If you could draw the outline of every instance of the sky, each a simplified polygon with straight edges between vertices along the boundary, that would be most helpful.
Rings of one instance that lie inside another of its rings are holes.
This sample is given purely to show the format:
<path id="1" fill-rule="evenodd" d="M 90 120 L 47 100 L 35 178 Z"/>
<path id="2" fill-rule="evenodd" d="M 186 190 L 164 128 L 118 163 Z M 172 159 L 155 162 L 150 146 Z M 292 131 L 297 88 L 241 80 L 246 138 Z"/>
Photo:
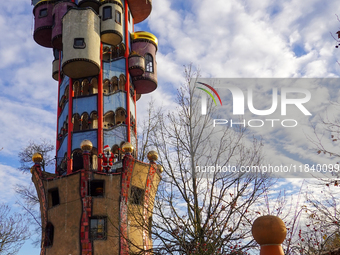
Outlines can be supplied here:
<path id="1" fill-rule="evenodd" d="M 135 31 L 142 30 L 151 32 L 158 37 L 159 45 L 157 54 L 158 84 L 157 90 L 138 101 L 138 121 L 144 118 L 149 100 L 154 100 L 156 105 L 169 109 L 173 106 L 176 90 L 184 81 L 183 74 L 185 65 L 191 64 L 199 69 L 202 77 L 209 78 L 338 78 L 340 67 L 337 62 L 340 57 L 340 49 L 335 48 L 336 42 L 332 36 L 340 29 L 340 24 L 336 16 L 338 9 L 338 2 L 334 0 L 325 1 L 319 0 L 302 1 L 298 0 L 285 1 L 259 0 L 200 0 L 154 0 L 152 13 L 148 19 L 135 27 Z M 30 0 L 12 0 L 5 3 L 0 9 L 0 131 L 0 177 L 0 202 L 12 204 L 14 210 L 18 210 L 15 204 L 16 198 L 13 188 L 15 184 L 31 183 L 31 177 L 16 170 L 18 163 L 17 153 L 31 140 L 36 141 L 43 139 L 55 141 L 57 98 L 57 82 L 52 79 L 51 73 L 53 57 L 51 49 L 42 48 L 33 41 L 33 18 Z M 336 117 L 337 113 L 336 108 L 330 105 L 330 101 L 337 101 L 338 93 L 337 86 L 314 89 L 310 106 L 313 115 L 302 123 L 302 127 L 288 134 L 282 134 L 279 129 L 274 132 L 253 131 L 264 138 L 264 147 L 269 157 L 279 164 L 312 162 L 317 163 L 328 159 L 323 155 L 318 155 L 305 134 L 313 134 L 308 121 L 316 123 L 327 112 Z M 40 249 L 32 247 L 29 240 L 18 254 L 32 255 L 38 253 Z M 298 190 L 301 184 L 297 179 L 285 181 Z M 334 143 L 329 142 L 329 136 L 325 135 L 325 144 L 336 151 Z"/>

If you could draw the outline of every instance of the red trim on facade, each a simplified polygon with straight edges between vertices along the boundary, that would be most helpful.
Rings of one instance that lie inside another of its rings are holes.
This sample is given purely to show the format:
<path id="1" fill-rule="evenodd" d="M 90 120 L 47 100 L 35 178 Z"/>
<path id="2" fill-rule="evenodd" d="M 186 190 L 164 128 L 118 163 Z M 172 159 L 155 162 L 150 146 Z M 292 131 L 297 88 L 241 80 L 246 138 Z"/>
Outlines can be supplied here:
<path id="1" fill-rule="evenodd" d="M 59 55 L 58 70 L 58 91 L 57 108 L 57 122 L 56 139 L 56 158 L 57 160 L 58 155 L 58 151 L 60 147 L 60 142 L 58 138 L 59 123 L 59 119 L 61 110 L 61 108 L 59 104 L 60 96 L 60 91 L 61 77 L 60 72 L 61 72 L 60 68 L 61 62 L 61 51 L 59 51 Z M 57 174 L 57 161 L 56 161 L 55 170 L 55 174 Z"/>
<path id="2" fill-rule="evenodd" d="M 72 172 L 72 161 L 71 157 L 72 149 L 72 135 L 73 125 L 72 121 L 73 105 L 73 81 L 70 77 L 69 82 L 69 97 L 68 120 L 68 135 L 67 140 L 68 138 L 67 151 L 67 156 L 68 160 L 67 169 L 67 174 L 71 174 Z"/>
<path id="3" fill-rule="evenodd" d="M 82 200 L 82 205 L 83 211 L 82 209 L 81 225 L 80 229 L 81 249 L 81 255 L 92 255 L 92 244 L 90 236 L 90 218 L 92 215 L 92 197 L 88 195 L 88 180 L 91 179 L 92 175 L 90 171 L 86 171 L 82 170 L 81 172 L 80 189 L 80 193 Z"/>
<path id="4" fill-rule="evenodd" d="M 128 142 L 131 142 L 131 130 L 130 111 L 130 80 L 128 59 L 129 55 L 129 44 L 128 19 L 128 4 L 126 0 L 125 3 L 125 21 L 124 19 L 125 25 L 125 35 L 126 49 L 125 53 L 126 67 L 126 82 L 125 86 L 126 94 L 126 106 L 127 116 L 126 120 L 127 128 L 127 138 Z"/>
<path id="5" fill-rule="evenodd" d="M 100 51 L 100 61 L 101 65 L 100 72 L 98 76 L 98 124 L 97 143 L 97 149 L 98 153 L 102 153 L 103 151 L 103 114 L 104 116 L 103 109 L 103 62 L 102 64 L 103 56 L 103 45 L 101 42 Z M 102 159 L 98 157 L 98 171 L 101 172 L 102 170 L 102 165 L 101 167 Z"/>
<path id="6" fill-rule="evenodd" d="M 134 90 L 134 94 L 133 99 L 135 106 L 134 105 L 135 109 L 135 127 L 134 131 L 136 140 L 137 142 L 137 110 L 136 103 L 137 105 L 136 100 L 137 102 L 136 97 L 136 90 Z M 136 141 L 136 148 L 134 148 L 135 150 L 135 154 L 137 158 L 138 153 L 137 155 L 138 151 L 138 145 Z"/>

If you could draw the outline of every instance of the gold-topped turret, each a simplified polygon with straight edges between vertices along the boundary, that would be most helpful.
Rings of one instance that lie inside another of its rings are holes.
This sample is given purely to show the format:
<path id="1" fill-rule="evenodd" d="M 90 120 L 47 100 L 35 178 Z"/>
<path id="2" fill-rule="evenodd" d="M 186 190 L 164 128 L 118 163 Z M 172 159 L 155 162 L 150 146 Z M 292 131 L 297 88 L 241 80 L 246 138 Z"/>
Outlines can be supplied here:
<path id="1" fill-rule="evenodd" d="M 158 40 L 156 36 L 149 32 L 141 31 L 136 31 L 138 32 L 131 33 L 131 38 L 132 40 L 143 39 L 152 41 L 158 48 Z"/>

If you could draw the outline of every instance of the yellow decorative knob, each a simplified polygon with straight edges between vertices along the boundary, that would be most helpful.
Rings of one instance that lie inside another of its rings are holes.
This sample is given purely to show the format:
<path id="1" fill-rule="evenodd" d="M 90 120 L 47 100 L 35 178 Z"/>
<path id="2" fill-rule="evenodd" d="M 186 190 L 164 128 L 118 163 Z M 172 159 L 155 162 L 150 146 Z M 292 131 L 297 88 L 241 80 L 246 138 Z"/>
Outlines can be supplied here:
<path id="1" fill-rule="evenodd" d="M 285 239 L 287 231 L 284 223 L 279 217 L 270 215 L 265 215 L 267 216 L 262 216 L 256 219 L 253 224 L 252 229 L 252 234 L 257 243 L 261 245 L 282 244 Z"/>
<path id="2" fill-rule="evenodd" d="M 125 153 L 132 153 L 134 149 L 134 148 L 131 143 L 127 142 L 125 142 L 122 146 L 122 151 Z"/>
<path id="3" fill-rule="evenodd" d="M 41 153 L 35 152 L 37 153 L 34 153 L 32 157 L 32 161 L 35 163 L 41 163 L 43 161 L 43 157 Z"/>
<path id="4" fill-rule="evenodd" d="M 160 165 L 158 165 L 158 169 L 161 174 L 164 170 L 162 166 Z"/>
<path id="5" fill-rule="evenodd" d="M 83 140 L 80 145 L 80 147 L 82 150 L 83 151 L 91 151 L 93 147 L 93 145 L 91 141 L 89 140 Z"/>
<path id="6" fill-rule="evenodd" d="M 148 161 L 154 162 L 152 161 L 157 161 L 158 159 L 158 153 L 155 151 L 150 151 L 149 153 L 148 151 L 147 158 L 150 160 Z"/>

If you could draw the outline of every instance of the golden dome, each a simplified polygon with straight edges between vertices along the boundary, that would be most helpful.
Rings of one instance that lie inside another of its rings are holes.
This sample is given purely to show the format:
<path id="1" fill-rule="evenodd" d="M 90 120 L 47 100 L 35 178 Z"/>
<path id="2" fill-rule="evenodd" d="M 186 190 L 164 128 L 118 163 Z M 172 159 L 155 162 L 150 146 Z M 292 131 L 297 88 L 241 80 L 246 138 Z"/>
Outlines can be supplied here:
<path id="1" fill-rule="evenodd" d="M 126 142 L 122 145 L 122 149 L 124 153 L 132 153 L 134 149 L 134 148 L 131 143 L 127 142 Z"/>
<path id="2" fill-rule="evenodd" d="M 37 153 L 34 153 L 32 157 L 32 161 L 35 163 L 41 163 L 43 161 L 43 157 L 41 153 L 35 152 Z"/>
<path id="3" fill-rule="evenodd" d="M 150 151 L 149 153 L 148 151 L 147 158 L 150 160 L 148 161 L 154 162 L 152 161 L 157 161 L 158 159 L 158 153 L 155 151 Z"/>
<path id="4" fill-rule="evenodd" d="M 161 174 L 164 170 L 162 166 L 160 165 L 158 165 L 158 169 Z"/>
<path id="5" fill-rule="evenodd" d="M 93 145 L 91 141 L 89 140 L 83 140 L 80 145 L 80 147 L 82 150 L 83 151 L 91 151 L 93 147 Z"/>
<path id="6" fill-rule="evenodd" d="M 136 31 L 138 32 L 131 33 L 131 36 L 132 40 L 139 39 L 144 39 L 152 41 L 157 47 L 158 45 L 158 40 L 156 36 L 148 32 L 142 31 Z"/>
<path id="7" fill-rule="evenodd" d="M 284 223 L 279 217 L 270 215 L 265 215 L 267 216 L 262 216 L 256 219 L 253 224 L 252 229 L 252 234 L 257 243 L 261 245 L 276 244 L 282 244 L 286 237 L 287 232 L 286 227 Z"/>

